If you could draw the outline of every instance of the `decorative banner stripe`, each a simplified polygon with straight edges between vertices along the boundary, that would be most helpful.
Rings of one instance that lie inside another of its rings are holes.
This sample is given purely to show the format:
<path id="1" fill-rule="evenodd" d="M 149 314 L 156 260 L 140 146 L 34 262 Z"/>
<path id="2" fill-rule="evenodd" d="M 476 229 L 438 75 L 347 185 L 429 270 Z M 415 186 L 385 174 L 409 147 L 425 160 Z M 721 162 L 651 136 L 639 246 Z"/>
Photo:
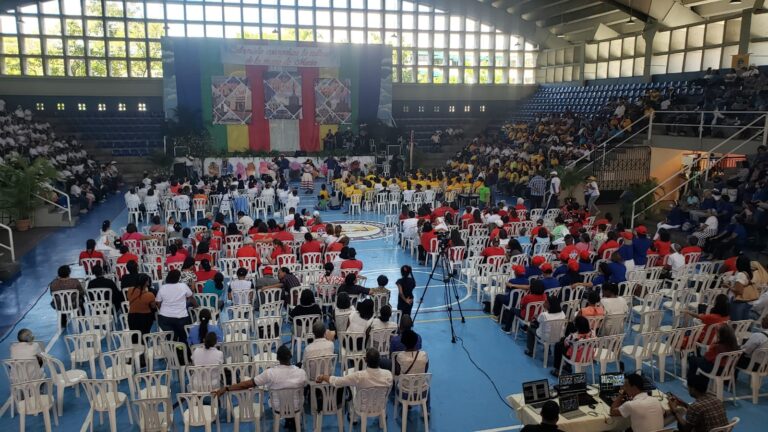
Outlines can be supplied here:
<path id="1" fill-rule="evenodd" d="M 254 151 L 270 151 L 270 142 L 269 121 L 265 119 L 265 102 L 263 80 L 263 75 L 267 68 L 266 66 L 246 66 L 246 74 L 251 84 L 252 106 L 253 113 L 251 122 L 248 128 L 249 142 L 249 148 Z"/>

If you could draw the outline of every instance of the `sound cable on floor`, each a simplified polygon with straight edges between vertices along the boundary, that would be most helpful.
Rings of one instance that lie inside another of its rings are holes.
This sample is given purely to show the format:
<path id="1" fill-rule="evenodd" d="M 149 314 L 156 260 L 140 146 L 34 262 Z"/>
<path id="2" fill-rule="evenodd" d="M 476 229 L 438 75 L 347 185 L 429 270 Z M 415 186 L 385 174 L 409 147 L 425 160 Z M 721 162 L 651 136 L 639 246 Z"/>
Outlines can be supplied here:
<path id="1" fill-rule="evenodd" d="M 469 360 L 476 369 L 486 377 L 491 384 L 500 400 L 514 412 L 514 409 L 501 394 L 500 390 L 498 388 L 493 380 L 488 373 L 487 373 L 475 362 L 470 353 L 467 349 L 464 344 L 463 338 L 456 336 L 456 338 L 460 341 L 462 348 L 465 352 Z"/>

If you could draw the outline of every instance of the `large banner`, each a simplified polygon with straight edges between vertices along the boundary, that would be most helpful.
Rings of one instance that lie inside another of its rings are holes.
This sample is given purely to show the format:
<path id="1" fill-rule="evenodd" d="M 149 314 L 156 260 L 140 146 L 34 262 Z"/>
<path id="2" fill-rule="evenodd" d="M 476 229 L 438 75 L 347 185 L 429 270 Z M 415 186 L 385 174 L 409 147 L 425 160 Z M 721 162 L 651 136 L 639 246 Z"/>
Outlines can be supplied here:
<path id="1" fill-rule="evenodd" d="M 340 80 L 336 78 L 322 78 L 315 81 L 315 119 L 317 124 L 348 124 L 352 114 L 350 84 L 350 79 Z"/>
<path id="2" fill-rule="evenodd" d="M 211 78 L 212 104 L 213 124 L 240 125 L 250 124 L 252 115 L 252 97 L 247 78 L 235 77 L 236 76 L 225 77 L 217 76 Z"/>
<path id="3" fill-rule="evenodd" d="M 274 71 L 264 73 L 265 115 L 265 119 L 292 119 L 294 120 L 302 118 L 302 80 L 301 75 L 295 73 L 283 71 L 278 72 Z"/>
<path id="4" fill-rule="evenodd" d="M 223 63 L 245 65 L 260 65 L 282 67 L 339 67 L 339 58 L 336 48 L 330 45 L 308 46 L 291 46 L 284 44 L 276 44 L 262 45 L 244 42 L 226 41 L 221 48 L 221 59 Z"/>

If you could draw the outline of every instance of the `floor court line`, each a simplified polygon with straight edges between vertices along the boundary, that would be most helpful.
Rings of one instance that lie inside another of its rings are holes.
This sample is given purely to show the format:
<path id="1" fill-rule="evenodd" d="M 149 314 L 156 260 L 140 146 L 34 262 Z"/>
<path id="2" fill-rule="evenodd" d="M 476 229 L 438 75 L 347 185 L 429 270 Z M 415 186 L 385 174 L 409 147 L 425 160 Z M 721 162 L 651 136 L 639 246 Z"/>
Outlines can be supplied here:
<path id="1" fill-rule="evenodd" d="M 486 429 L 475 431 L 478 432 L 499 432 L 516 430 L 523 429 L 521 428 L 525 425 L 517 425 L 513 426 L 503 427 L 498 428 Z"/>

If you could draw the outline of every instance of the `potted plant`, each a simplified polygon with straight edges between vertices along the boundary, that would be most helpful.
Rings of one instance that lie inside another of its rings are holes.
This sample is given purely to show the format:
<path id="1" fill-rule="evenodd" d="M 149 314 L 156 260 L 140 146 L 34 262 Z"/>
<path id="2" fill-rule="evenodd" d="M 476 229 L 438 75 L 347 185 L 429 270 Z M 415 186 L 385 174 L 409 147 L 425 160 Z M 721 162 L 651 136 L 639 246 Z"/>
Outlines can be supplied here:
<path id="1" fill-rule="evenodd" d="M 25 231 L 31 227 L 31 216 L 37 206 L 43 202 L 37 197 L 45 192 L 45 184 L 57 177 L 57 171 L 47 159 L 38 158 L 32 163 L 25 159 L 19 159 L 0 166 L 0 203 L 0 207 L 7 209 L 14 216 L 16 223 L 16 230 Z"/>

